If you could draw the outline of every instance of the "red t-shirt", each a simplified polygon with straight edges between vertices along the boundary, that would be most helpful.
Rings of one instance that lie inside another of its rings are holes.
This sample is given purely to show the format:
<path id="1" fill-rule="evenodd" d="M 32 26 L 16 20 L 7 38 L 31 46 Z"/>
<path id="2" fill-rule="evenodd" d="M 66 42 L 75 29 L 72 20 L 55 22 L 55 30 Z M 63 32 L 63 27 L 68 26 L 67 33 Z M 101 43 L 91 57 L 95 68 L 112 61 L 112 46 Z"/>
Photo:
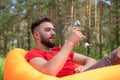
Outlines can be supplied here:
<path id="1" fill-rule="evenodd" d="M 45 52 L 39 49 L 35 48 L 31 50 L 26 54 L 25 58 L 29 63 L 29 60 L 35 57 L 41 57 L 47 60 L 48 61 L 55 55 L 60 51 L 60 48 L 53 48 L 52 47 L 51 52 Z M 74 64 L 72 60 L 74 54 L 75 53 L 71 51 L 71 52 L 64 66 L 61 71 L 57 74 L 57 77 L 61 77 L 69 75 L 74 74 L 74 70 L 75 68 Z"/>

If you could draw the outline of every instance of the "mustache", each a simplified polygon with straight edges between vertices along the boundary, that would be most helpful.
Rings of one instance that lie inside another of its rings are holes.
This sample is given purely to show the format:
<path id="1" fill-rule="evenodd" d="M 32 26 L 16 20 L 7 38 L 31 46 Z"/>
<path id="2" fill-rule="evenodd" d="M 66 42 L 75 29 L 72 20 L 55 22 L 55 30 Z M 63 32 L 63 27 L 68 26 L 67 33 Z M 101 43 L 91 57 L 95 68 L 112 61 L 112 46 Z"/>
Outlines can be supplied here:
<path id="1" fill-rule="evenodd" d="M 55 35 L 51 35 L 53 36 L 49 37 L 49 39 L 55 38 Z"/>

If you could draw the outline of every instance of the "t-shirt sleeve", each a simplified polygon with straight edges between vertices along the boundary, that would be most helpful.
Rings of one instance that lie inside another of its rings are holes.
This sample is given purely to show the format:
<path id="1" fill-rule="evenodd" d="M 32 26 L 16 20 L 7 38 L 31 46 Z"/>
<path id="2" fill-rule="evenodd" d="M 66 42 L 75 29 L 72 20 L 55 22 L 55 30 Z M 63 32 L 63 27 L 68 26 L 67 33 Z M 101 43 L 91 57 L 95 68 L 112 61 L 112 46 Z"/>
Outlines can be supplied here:
<path id="1" fill-rule="evenodd" d="M 70 56 L 73 60 L 74 53 L 72 50 L 70 53 Z"/>
<path id="2" fill-rule="evenodd" d="M 42 57 L 43 59 L 43 56 L 40 52 L 35 50 L 32 50 L 26 53 L 28 54 L 25 55 L 25 59 L 29 62 L 30 59 L 37 57 Z"/>

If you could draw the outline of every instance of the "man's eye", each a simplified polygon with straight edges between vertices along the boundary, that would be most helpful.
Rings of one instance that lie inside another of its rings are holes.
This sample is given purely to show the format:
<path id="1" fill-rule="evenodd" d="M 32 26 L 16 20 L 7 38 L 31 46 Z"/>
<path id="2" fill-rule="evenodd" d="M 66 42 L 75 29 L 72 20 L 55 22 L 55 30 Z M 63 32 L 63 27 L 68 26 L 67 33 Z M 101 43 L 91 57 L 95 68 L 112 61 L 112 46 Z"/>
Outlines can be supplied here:
<path id="1" fill-rule="evenodd" d="M 45 29 L 45 31 L 50 31 L 50 29 Z"/>

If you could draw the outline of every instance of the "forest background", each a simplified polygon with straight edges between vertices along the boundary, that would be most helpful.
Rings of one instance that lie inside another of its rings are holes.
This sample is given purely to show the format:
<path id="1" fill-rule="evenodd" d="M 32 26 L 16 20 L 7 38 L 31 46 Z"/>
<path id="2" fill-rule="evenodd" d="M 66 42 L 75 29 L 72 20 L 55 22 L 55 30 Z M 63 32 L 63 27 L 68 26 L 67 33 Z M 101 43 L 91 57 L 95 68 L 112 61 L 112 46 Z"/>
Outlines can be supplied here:
<path id="1" fill-rule="evenodd" d="M 56 39 L 56 45 L 58 46 L 62 46 L 68 34 L 68 28 L 72 25 L 74 21 L 79 20 L 81 23 L 81 25 L 77 27 L 81 27 L 83 34 L 87 36 L 87 39 L 82 41 L 72 49 L 77 52 L 94 58 L 98 60 L 105 56 L 114 49 L 120 46 L 120 0 L 0 0 L 0 75 L 3 75 L 3 73 L 5 58 L 7 55 L 8 51 L 15 48 L 22 48 L 26 50 L 29 50 L 35 47 L 35 45 L 33 37 L 31 33 L 30 28 L 31 24 L 35 19 L 45 15 L 52 19 L 53 22 L 56 29 L 57 34 Z M 90 44 L 89 46 L 84 45 L 86 42 Z M 2 80 L 2 76 L 1 78 L 0 80 Z"/>

